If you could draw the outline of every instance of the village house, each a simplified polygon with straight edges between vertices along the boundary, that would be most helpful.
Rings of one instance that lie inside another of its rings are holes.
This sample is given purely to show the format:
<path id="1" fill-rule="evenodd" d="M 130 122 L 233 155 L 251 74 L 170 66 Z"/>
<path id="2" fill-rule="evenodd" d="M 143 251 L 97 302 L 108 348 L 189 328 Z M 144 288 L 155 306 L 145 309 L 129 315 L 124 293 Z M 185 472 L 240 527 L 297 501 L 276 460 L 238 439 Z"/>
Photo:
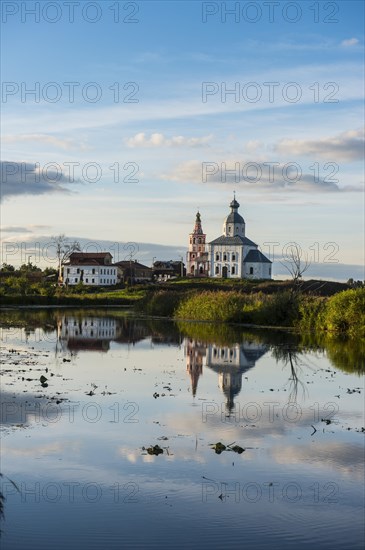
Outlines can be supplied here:
<path id="1" fill-rule="evenodd" d="M 126 283 L 130 284 L 148 282 L 152 280 L 153 272 L 152 268 L 146 266 L 140 263 L 135 260 L 125 260 L 114 263 L 116 264 L 113 265 L 117 266 L 118 272 L 118 282 Z"/>
<path id="2" fill-rule="evenodd" d="M 186 275 L 186 270 L 182 261 L 171 261 L 157 261 L 153 263 L 153 275 L 154 279 L 160 282 L 166 281 L 172 278 L 181 277 Z"/>
<path id="3" fill-rule="evenodd" d="M 67 262 L 63 263 L 63 281 L 65 285 L 72 286 L 81 283 L 86 285 L 97 286 L 112 286 L 117 284 L 117 268 L 112 262 L 113 259 L 111 254 L 107 252 L 93 253 L 73 252 L 69 257 Z"/>

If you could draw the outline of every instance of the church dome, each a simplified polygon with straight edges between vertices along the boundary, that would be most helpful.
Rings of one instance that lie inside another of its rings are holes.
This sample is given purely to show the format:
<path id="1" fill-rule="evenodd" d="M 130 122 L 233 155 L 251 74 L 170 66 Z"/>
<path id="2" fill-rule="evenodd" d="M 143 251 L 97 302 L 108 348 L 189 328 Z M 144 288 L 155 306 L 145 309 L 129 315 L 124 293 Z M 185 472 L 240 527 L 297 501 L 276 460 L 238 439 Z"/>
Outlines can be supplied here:
<path id="1" fill-rule="evenodd" d="M 240 205 L 234 196 L 234 198 L 230 204 L 231 211 L 225 220 L 223 226 L 223 231 L 225 236 L 233 237 L 237 235 L 241 236 L 245 236 L 245 222 L 242 216 L 238 213 L 238 209 Z"/>
<path id="2" fill-rule="evenodd" d="M 227 217 L 225 221 L 226 225 L 228 223 L 236 223 L 241 224 L 245 223 L 244 220 L 241 215 L 237 212 L 232 211 Z"/>

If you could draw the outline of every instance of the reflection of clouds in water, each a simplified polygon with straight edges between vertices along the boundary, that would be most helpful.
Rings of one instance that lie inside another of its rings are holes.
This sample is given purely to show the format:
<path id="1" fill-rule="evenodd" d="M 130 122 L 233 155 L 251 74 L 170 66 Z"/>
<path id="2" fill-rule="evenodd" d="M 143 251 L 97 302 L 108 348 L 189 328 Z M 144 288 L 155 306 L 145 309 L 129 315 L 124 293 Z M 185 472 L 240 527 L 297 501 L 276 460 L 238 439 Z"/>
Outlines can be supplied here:
<path id="1" fill-rule="evenodd" d="M 34 457 L 36 458 L 53 453 L 63 454 L 67 448 L 67 452 L 72 451 L 80 452 L 79 451 L 82 445 L 78 442 L 62 440 L 62 442 L 55 441 L 44 445 L 40 445 L 32 447 L 22 448 L 18 448 L 2 445 L 2 453 L 16 457 Z"/>
<path id="2" fill-rule="evenodd" d="M 132 464 L 143 463 L 151 463 L 161 461 L 161 459 L 169 462 L 180 461 L 193 461 L 204 465 L 207 461 L 200 451 L 195 449 L 195 442 L 189 440 L 189 446 L 181 447 L 181 440 L 177 438 L 172 438 L 167 441 L 156 441 L 164 451 L 163 455 L 156 456 L 147 454 L 147 451 L 141 448 L 137 450 L 123 446 L 119 446 L 117 450 L 118 455 L 122 457 Z M 168 454 L 165 447 L 168 447 L 169 454 Z"/>
<path id="3" fill-rule="evenodd" d="M 344 442 L 324 442 L 309 446 L 304 445 L 272 447 L 268 452 L 270 456 L 277 464 L 284 465 L 293 465 L 306 463 L 317 469 L 319 468 L 331 471 L 340 472 L 342 475 L 354 477 L 359 480 L 364 478 L 363 464 L 364 454 L 362 443 L 358 445 Z"/>

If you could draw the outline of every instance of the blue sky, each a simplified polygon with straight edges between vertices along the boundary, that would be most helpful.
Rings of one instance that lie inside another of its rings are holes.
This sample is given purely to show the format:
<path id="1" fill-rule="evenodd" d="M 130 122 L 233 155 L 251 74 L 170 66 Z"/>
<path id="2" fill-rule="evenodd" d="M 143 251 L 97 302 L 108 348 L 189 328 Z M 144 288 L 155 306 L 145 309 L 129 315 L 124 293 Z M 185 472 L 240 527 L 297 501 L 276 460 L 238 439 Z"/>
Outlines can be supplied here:
<path id="1" fill-rule="evenodd" d="M 73 2 L 74 15 L 71 23 L 68 2 L 2 2 L 2 137 L 2 222 L 4 243 L 33 243 L 61 233 L 80 239 L 139 243 L 140 260 L 151 261 L 157 250 L 147 243 L 166 246 L 165 253 L 177 258 L 186 245 L 198 205 L 209 241 L 219 236 L 234 189 L 246 222 L 247 235 L 267 253 L 272 242 L 279 257 L 288 242 L 295 240 L 312 259 L 312 274 L 332 278 L 361 277 L 364 245 L 363 152 L 363 2 L 353 1 L 321 2 L 298 1 L 294 2 L 114 2 Z M 11 262 L 10 249 L 3 246 L 3 260 Z M 224 177 L 224 168 L 237 171 Z M 36 9 L 38 20 L 28 11 Z M 238 11 L 225 15 L 225 9 Z"/>

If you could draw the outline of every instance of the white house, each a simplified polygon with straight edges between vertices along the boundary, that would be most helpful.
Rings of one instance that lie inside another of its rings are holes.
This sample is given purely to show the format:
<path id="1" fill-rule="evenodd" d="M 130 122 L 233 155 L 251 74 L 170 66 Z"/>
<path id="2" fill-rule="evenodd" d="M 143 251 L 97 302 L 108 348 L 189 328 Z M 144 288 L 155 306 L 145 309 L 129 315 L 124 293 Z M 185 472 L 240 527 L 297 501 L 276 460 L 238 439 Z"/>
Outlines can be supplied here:
<path id="1" fill-rule="evenodd" d="M 117 272 L 118 268 L 112 263 L 113 258 L 110 253 L 106 252 L 100 253 L 91 253 L 73 252 L 70 256 L 68 260 L 63 266 L 63 282 L 70 286 L 79 284 L 80 282 L 86 285 L 99 286 L 112 286 L 117 284 Z"/>
<path id="2" fill-rule="evenodd" d="M 231 211 L 225 220 L 223 226 L 223 235 L 214 240 L 209 243 L 209 253 L 210 277 L 253 279 L 272 279 L 272 262 L 263 254 L 258 249 L 258 245 L 246 237 L 245 232 L 245 221 L 238 212 L 239 204 L 234 197 L 230 205 Z"/>

